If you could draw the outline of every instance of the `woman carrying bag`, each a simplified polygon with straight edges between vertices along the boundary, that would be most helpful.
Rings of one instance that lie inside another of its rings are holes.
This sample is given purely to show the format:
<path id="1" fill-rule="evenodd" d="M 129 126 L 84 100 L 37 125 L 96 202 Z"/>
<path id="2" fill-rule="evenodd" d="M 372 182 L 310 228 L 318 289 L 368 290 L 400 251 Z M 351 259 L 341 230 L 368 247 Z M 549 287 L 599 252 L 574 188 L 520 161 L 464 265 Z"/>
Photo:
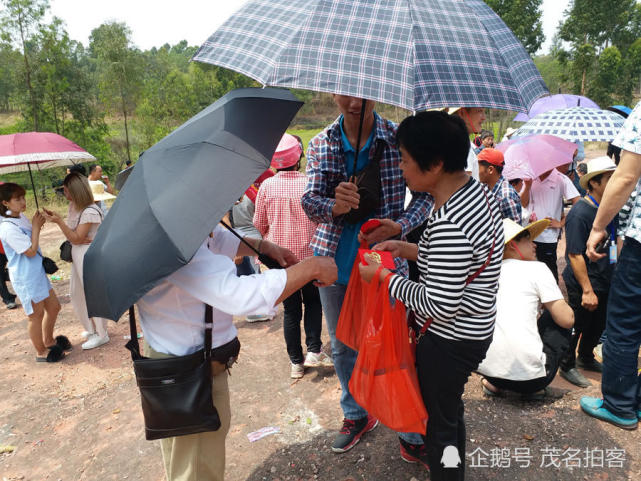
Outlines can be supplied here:
<path id="1" fill-rule="evenodd" d="M 416 362 L 421 393 L 429 416 L 425 440 L 432 481 L 464 479 L 465 441 L 464 409 L 462 395 L 470 373 L 478 367 L 491 343 L 496 313 L 496 295 L 503 251 L 503 233 L 502 218 L 494 198 L 485 187 L 466 173 L 465 168 L 470 145 L 465 124 L 460 118 L 440 112 L 424 112 L 405 119 L 398 128 L 397 137 L 401 154 L 400 168 L 410 189 L 417 192 L 428 192 L 434 199 L 434 206 L 418 245 L 400 241 L 385 241 L 373 247 L 377 250 L 390 251 L 393 256 L 417 261 L 420 277 L 417 283 L 397 275 L 391 277 L 389 291 L 391 296 L 403 302 L 415 315 L 414 327 L 417 335 Z M 369 265 L 360 267 L 364 280 L 370 282 L 379 265 L 372 256 L 367 256 Z M 384 268 L 380 274 L 381 282 L 390 272 Z"/>
<path id="2" fill-rule="evenodd" d="M 72 262 L 70 290 L 71 300 L 75 313 L 82 323 L 84 330 L 82 336 L 87 339 L 82 345 L 82 349 L 91 349 L 101 346 L 109 341 L 107 330 L 107 319 L 95 317 L 89 319 L 87 309 L 83 281 L 83 259 L 103 219 L 102 211 L 95 203 L 96 201 L 115 198 L 115 196 L 105 193 L 94 196 L 88 182 L 87 178 L 80 174 L 74 172 L 66 176 L 63 182 L 64 195 L 70 201 L 66 223 L 59 215 L 54 212 L 44 209 L 44 215 L 48 221 L 56 223 L 72 246 L 71 250 Z"/>
<path id="3" fill-rule="evenodd" d="M 36 362 L 58 362 L 65 357 L 64 351 L 72 349 L 68 337 L 60 336 L 54 338 L 53 334 L 57 316 L 61 308 L 60 304 L 43 267 L 43 258 L 39 248 L 40 231 L 46 220 L 38 210 L 34 215 L 32 224 L 23 213 L 26 209 L 25 190 L 19 185 L 12 183 L 0 184 L 0 214 L 2 218 L 0 225 L 0 239 L 6 252 L 10 280 L 28 318 L 28 330 L 31 341 L 37 353 Z"/>

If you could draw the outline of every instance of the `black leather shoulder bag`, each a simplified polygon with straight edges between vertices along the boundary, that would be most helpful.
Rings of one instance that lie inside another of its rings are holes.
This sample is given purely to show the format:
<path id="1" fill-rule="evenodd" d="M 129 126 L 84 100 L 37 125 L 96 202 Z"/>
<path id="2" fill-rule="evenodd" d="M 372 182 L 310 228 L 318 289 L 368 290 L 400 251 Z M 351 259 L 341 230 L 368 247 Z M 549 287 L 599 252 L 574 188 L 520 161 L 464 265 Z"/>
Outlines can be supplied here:
<path id="1" fill-rule="evenodd" d="M 382 139 L 377 139 L 375 149 L 374 156 L 367 166 L 355 175 L 355 182 L 358 187 L 358 192 L 360 196 L 359 205 L 358 209 L 351 209 L 344 217 L 346 222 L 355 224 L 363 220 L 380 206 L 381 188 L 380 161 L 385 147 L 385 143 Z"/>
<path id="2" fill-rule="evenodd" d="M 213 403 L 212 392 L 211 352 L 213 319 L 211 306 L 206 305 L 204 348 L 190 355 L 158 359 L 143 357 L 140 353 L 136 327 L 135 315 L 133 305 L 129 310 L 129 317 L 131 338 L 125 347 L 131 352 L 137 384 L 139 388 L 145 424 L 146 439 L 151 440 L 219 430 L 221 424 L 218 413 Z"/>

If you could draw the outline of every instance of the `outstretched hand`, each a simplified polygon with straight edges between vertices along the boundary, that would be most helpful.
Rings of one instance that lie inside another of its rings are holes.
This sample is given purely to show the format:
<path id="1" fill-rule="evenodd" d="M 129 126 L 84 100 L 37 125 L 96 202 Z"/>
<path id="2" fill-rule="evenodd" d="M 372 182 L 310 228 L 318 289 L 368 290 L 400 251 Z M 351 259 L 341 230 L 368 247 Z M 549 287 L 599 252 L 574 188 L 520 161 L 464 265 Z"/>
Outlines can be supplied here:
<path id="1" fill-rule="evenodd" d="M 299 261 L 295 254 L 288 249 L 285 248 L 268 241 L 263 241 L 261 245 L 261 253 L 275 260 L 280 265 L 284 268 L 291 266 L 298 263 Z"/>

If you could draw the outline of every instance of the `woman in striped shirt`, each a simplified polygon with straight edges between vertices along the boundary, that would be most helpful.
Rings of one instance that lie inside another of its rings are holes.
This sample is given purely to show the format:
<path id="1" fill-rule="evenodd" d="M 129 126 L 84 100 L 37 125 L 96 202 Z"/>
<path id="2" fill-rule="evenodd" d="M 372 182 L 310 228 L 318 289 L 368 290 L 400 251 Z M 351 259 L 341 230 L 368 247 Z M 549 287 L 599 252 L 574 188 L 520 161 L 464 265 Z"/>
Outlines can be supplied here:
<path id="1" fill-rule="evenodd" d="M 494 198 L 483 185 L 469 176 L 464 170 L 470 144 L 463 120 L 441 112 L 425 112 L 405 119 L 398 128 L 397 139 L 402 157 L 400 167 L 411 191 L 429 192 L 434 199 L 434 207 L 418 245 L 399 241 L 387 241 L 376 245 L 374 249 L 390 251 L 395 256 L 417 261 L 420 273 L 419 283 L 394 274 L 390 283 L 390 295 L 404 303 L 414 313 L 419 337 L 416 356 L 418 374 L 422 395 L 429 417 L 425 439 L 432 480 L 464 479 L 465 445 L 465 431 L 462 396 L 468 377 L 484 358 L 491 341 L 496 313 L 496 295 L 503 251 L 503 236 L 502 218 Z M 369 283 L 378 266 L 370 261 L 369 266 L 361 266 L 361 275 Z M 448 445 L 457 448 L 460 457 L 458 463 L 442 456 Z M 381 279 L 390 272 L 383 270 Z"/>

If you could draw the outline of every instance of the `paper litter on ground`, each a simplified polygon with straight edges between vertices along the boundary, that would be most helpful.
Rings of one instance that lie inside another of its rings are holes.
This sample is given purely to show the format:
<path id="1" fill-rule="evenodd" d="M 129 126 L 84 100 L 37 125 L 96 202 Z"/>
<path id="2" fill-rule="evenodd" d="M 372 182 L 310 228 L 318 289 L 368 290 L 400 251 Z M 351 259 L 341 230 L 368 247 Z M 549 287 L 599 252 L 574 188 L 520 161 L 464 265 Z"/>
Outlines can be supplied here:
<path id="1" fill-rule="evenodd" d="M 268 426 L 260 429 L 257 431 L 249 433 L 247 436 L 250 442 L 254 442 L 263 438 L 269 435 L 279 433 L 281 428 L 277 427 L 272 427 Z"/>

